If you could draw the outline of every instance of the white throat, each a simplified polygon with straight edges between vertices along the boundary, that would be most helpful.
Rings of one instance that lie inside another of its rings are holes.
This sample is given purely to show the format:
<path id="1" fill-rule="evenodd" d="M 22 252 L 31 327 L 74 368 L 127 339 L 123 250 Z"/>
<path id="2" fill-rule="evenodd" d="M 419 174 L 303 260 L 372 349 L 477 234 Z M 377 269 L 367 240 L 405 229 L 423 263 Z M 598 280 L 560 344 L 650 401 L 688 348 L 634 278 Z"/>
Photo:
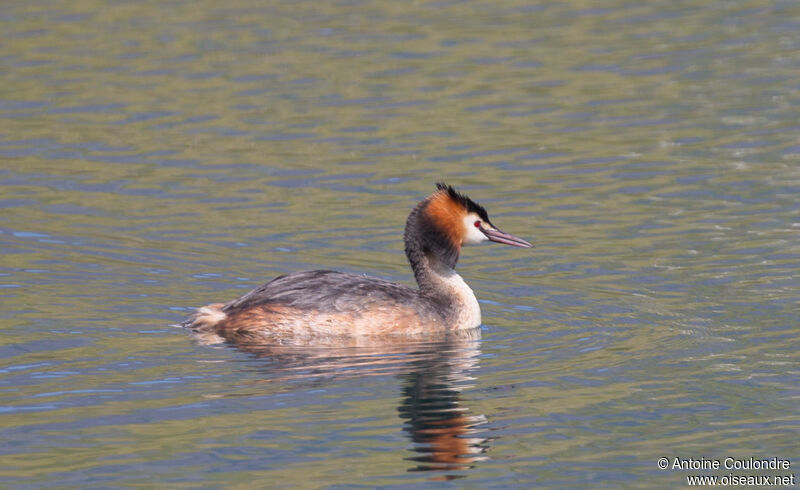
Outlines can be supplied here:
<path id="1" fill-rule="evenodd" d="M 452 329 L 471 329 L 480 326 L 481 322 L 481 312 L 479 304 L 472 290 L 463 279 L 455 270 L 448 268 L 437 270 L 437 277 L 441 284 L 441 287 L 447 291 L 450 296 L 454 298 L 455 315 L 456 319 Z"/>

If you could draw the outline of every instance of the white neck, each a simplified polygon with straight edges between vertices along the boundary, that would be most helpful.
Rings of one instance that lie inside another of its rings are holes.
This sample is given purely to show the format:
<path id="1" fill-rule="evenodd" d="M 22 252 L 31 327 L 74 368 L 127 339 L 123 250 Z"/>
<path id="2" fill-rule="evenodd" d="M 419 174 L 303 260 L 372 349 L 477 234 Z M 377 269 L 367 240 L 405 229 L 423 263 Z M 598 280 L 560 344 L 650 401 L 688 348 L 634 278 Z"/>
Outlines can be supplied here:
<path id="1" fill-rule="evenodd" d="M 458 273 L 454 270 L 448 267 L 441 267 L 434 271 L 433 277 L 436 282 L 439 290 L 446 293 L 453 300 L 454 314 L 455 319 L 452 328 L 455 329 L 471 329 L 480 326 L 481 322 L 481 312 L 479 304 L 472 290 Z"/>

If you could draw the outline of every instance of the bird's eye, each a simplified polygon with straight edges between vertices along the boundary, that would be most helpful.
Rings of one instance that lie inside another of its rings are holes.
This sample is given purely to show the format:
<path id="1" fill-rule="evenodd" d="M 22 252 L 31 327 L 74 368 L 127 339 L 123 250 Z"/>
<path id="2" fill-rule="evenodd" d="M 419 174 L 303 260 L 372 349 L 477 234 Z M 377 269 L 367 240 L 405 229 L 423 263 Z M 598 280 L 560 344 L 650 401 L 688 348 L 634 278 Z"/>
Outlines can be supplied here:
<path id="1" fill-rule="evenodd" d="M 480 228 L 481 226 L 481 222 L 482 221 L 478 220 L 474 222 L 474 226 L 477 228 Z"/>

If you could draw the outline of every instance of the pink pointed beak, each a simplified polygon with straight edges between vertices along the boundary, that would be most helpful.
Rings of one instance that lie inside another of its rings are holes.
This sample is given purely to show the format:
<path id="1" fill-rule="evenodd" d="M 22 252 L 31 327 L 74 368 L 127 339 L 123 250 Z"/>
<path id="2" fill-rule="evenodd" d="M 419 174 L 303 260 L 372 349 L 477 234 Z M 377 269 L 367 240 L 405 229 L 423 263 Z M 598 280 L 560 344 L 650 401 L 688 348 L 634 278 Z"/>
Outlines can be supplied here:
<path id="1" fill-rule="evenodd" d="M 480 231 L 484 233 L 489 240 L 495 242 L 518 247 L 529 248 L 533 246 L 532 244 L 520 238 L 508 233 L 499 230 L 495 228 L 491 228 L 491 229 L 480 227 Z"/>

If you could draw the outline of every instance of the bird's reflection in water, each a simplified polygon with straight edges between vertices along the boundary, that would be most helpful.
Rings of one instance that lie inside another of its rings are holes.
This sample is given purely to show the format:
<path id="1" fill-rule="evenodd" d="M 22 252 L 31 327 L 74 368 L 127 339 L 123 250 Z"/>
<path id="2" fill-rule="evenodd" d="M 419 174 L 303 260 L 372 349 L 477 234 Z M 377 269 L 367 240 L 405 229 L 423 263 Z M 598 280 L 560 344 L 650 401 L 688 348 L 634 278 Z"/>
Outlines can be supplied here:
<path id="1" fill-rule="evenodd" d="M 261 382 L 270 383 L 287 383 L 288 388 L 300 384 L 323 385 L 336 378 L 397 375 L 403 384 L 403 397 L 397 411 L 405 421 L 404 428 L 413 444 L 412 450 L 415 454 L 405 459 L 415 463 L 408 471 L 460 472 L 472 468 L 475 462 L 485 459 L 487 440 L 475 435 L 478 426 L 487 422 L 484 415 L 469 415 L 469 409 L 462 406 L 460 398 L 461 391 L 471 386 L 473 379 L 469 374 L 476 368 L 480 352 L 480 329 L 460 333 L 421 339 L 395 338 L 390 341 L 378 339 L 353 341 L 329 342 L 312 346 L 271 345 L 248 343 L 233 344 L 238 349 L 249 353 L 264 362 L 257 368 L 265 375 Z M 461 476 L 455 473 L 438 476 L 433 479 L 452 479 Z"/>
<path id="2" fill-rule="evenodd" d="M 487 439 L 474 436 L 478 426 L 487 422 L 484 415 L 470 415 L 469 410 L 461 405 L 460 395 L 462 390 L 471 386 L 472 379 L 468 373 L 477 364 L 478 342 L 474 340 L 470 342 L 460 342 L 455 345 L 443 346 L 426 358 L 413 361 L 409 372 L 404 375 L 403 401 L 398 409 L 402 418 L 407 420 L 405 428 L 415 445 L 414 450 L 418 455 L 408 458 L 418 464 L 409 471 L 442 471 L 465 470 L 472 468 L 474 462 L 485 459 Z M 456 473 L 440 479 L 451 479 L 459 477 Z"/>

